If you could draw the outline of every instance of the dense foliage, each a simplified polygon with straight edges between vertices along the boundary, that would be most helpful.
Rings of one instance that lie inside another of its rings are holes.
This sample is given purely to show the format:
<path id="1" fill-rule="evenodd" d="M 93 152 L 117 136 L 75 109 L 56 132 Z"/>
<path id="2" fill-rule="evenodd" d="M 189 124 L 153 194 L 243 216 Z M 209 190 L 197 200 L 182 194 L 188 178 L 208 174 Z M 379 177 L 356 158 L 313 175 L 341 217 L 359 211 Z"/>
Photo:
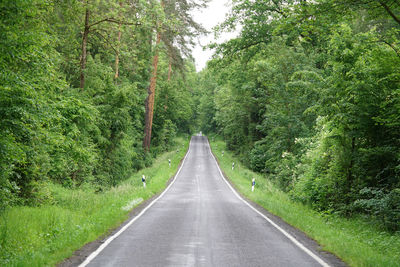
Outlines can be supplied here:
<path id="1" fill-rule="evenodd" d="M 44 181 L 52 181 L 70 187 L 90 183 L 101 189 L 106 186 L 112 186 L 125 179 L 133 172 L 149 164 L 154 155 L 169 148 L 174 137 L 179 133 L 190 133 L 193 127 L 190 122 L 194 119 L 192 92 L 194 70 L 193 63 L 180 54 L 188 54 L 183 42 L 188 30 L 182 26 L 182 21 L 162 7 L 172 5 L 178 1 L 118 1 L 102 0 L 98 1 L 60 0 L 8 0 L 0 2 L 0 206 L 0 212 L 8 206 L 18 204 L 39 204 L 45 202 L 47 197 L 40 184 Z M 153 56 L 156 50 L 160 55 L 157 86 L 155 97 L 154 126 L 151 151 L 145 152 L 143 148 L 145 100 L 150 82 Z M 157 28 L 178 30 L 168 35 L 172 41 L 175 34 L 181 38 L 179 46 L 174 47 L 162 41 L 156 45 L 154 40 Z M 195 1 L 182 1 L 186 7 L 185 12 L 199 6 Z M 171 50 L 175 51 L 175 58 L 181 59 L 180 64 L 169 64 Z"/>
<path id="2" fill-rule="evenodd" d="M 218 30 L 231 29 L 241 24 L 239 37 L 216 46 L 215 57 L 200 75 L 198 83 L 201 93 L 199 108 L 203 131 L 220 133 L 225 138 L 228 148 L 234 151 L 254 170 L 264 173 L 295 199 L 308 203 L 319 210 L 347 215 L 362 214 L 376 218 L 389 230 L 400 230 L 400 22 L 399 18 L 400 6 L 399 1 L 338 1 L 328 0 L 306 1 L 235 0 L 230 15 Z"/>

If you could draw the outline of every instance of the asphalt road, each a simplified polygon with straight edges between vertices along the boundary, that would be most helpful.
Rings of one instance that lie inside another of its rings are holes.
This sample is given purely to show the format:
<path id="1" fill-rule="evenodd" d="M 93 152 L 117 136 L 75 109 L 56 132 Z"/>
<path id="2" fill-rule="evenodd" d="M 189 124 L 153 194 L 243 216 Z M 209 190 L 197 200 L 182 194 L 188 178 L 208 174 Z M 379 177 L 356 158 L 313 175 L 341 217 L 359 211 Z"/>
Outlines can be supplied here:
<path id="1" fill-rule="evenodd" d="M 175 181 L 167 192 L 121 234 L 111 242 L 95 257 L 91 260 L 88 266 L 261 266 L 322 266 L 318 262 L 273 226 L 262 216 L 253 210 L 235 195 L 221 176 L 205 137 L 195 136 L 191 142 L 189 152 Z"/>

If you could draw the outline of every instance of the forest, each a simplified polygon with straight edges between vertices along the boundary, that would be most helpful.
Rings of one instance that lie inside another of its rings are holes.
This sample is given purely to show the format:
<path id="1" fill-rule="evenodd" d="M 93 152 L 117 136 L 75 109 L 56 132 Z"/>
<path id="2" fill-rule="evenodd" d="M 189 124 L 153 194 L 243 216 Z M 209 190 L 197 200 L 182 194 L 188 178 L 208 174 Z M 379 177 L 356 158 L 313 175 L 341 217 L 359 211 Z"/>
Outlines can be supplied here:
<path id="1" fill-rule="evenodd" d="M 335 0 L 299 1 L 235 0 L 229 17 L 215 30 L 230 31 L 240 27 L 240 35 L 222 44 L 211 44 L 217 53 L 198 77 L 200 94 L 199 119 L 202 128 L 206 133 L 215 132 L 221 135 L 227 144 L 227 148 L 235 152 L 249 168 L 263 174 L 291 196 L 293 200 L 302 202 L 325 214 L 335 214 L 346 217 L 361 216 L 368 218 L 390 231 L 399 231 L 400 225 L 400 2 L 395 0 L 381 1 L 359 0 L 355 1 Z"/>
<path id="2" fill-rule="evenodd" d="M 99 195 L 128 179 L 135 172 L 151 165 L 157 156 L 172 149 L 177 135 L 191 135 L 197 131 L 220 136 L 246 167 L 261 174 L 297 202 L 304 203 L 320 213 L 349 217 L 360 216 L 376 223 L 382 230 L 392 233 L 400 231 L 400 2 L 396 0 L 312 0 L 233 0 L 231 10 L 223 23 L 214 28 L 216 33 L 239 30 L 238 36 L 225 42 L 209 44 L 215 53 L 204 69 L 197 73 L 191 51 L 197 37 L 207 31 L 194 20 L 191 11 L 207 6 L 207 0 L 2 0 L 0 6 L 0 216 L 12 207 L 46 205 L 51 198 L 43 183 L 56 184 L 68 189 L 91 188 Z"/>
<path id="3" fill-rule="evenodd" d="M 195 68 L 190 55 L 190 46 L 196 36 L 205 30 L 190 18 L 189 11 L 204 6 L 204 1 L 133 1 L 25 0 L 7 0 L 0 3 L 0 166 L 0 213 L 10 206 L 21 205 L 41 205 L 47 200 L 40 183 L 50 181 L 71 188 L 77 188 L 84 184 L 89 184 L 101 191 L 116 185 L 127 178 L 134 171 L 150 165 L 155 156 L 171 147 L 174 137 L 181 133 L 188 134 L 193 132 L 195 112 L 194 94 Z"/>

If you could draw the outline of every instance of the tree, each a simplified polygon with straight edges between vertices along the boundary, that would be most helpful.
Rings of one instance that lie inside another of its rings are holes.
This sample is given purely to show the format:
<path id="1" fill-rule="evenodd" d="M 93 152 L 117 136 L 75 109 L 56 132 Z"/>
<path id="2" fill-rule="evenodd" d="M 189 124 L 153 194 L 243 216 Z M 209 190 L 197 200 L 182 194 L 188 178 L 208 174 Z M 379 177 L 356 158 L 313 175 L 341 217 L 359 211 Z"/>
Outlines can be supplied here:
<path id="1" fill-rule="evenodd" d="M 1 1 L 0 6 L 0 52 L 0 116 L 0 212 L 10 205 L 21 204 L 39 205 L 44 203 L 41 183 L 45 181 L 57 183 L 70 187 L 78 187 L 83 184 L 91 184 L 99 190 L 112 186 L 129 177 L 131 173 L 151 163 L 151 155 L 145 154 L 142 146 L 144 109 L 142 103 L 151 73 L 152 45 L 148 41 L 154 33 L 155 18 L 162 14 L 161 10 L 153 10 L 150 1 L 79 1 L 75 0 L 55 1 Z M 153 154 L 169 148 L 176 133 L 180 131 L 187 132 L 193 108 L 188 98 L 188 83 L 183 82 L 184 75 L 177 75 L 170 80 L 168 94 L 181 105 L 172 105 L 168 112 L 163 112 L 157 122 L 161 127 L 155 135 L 164 142 L 157 142 L 161 148 L 155 150 Z M 192 73 L 192 69 L 188 70 L 182 68 L 182 72 Z M 181 96 L 188 104 L 182 105 Z"/>
<path id="2" fill-rule="evenodd" d="M 202 98 L 207 99 L 209 105 L 200 105 L 199 115 L 211 110 L 207 121 L 216 121 L 215 131 L 223 135 L 229 148 L 239 155 L 253 169 L 264 173 L 294 198 L 307 203 L 319 210 L 341 212 L 347 215 L 359 212 L 375 217 L 386 227 L 392 230 L 399 229 L 397 206 L 399 182 L 398 173 L 399 160 L 398 155 L 398 103 L 399 29 L 398 12 L 400 7 L 398 1 L 276 1 L 262 0 L 250 1 L 235 0 L 231 14 L 217 30 L 230 30 L 240 24 L 241 31 L 238 37 L 219 45 L 213 45 L 217 52 L 205 71 L 216 81 L 209 90 L 202 92 Z M 208 82 L 202 80 L 199 87 L 209 87 Z"/>
<path id="3" fill-rule="evenodd" d="M 133 25 L 138 23 L 134 22 L 131 22 L 118 17 L 118 10 L 122 10 L 123 6 L 121 1 L 119 5 L 108 6 L 113 3 L 108 1 L 104 2 L 96 3 L 91 3 L 90 0 L 85 0 L 83 5 L 85 12 L 84 22 L 84 26 L 82 34 L 81 50 L 80 65 L 80 88 L 83 89 L 85 84 L 85 73 L 87 58 L 87 48 L 89 33 L 97 30 L 96 27 L 105 22 L 112 23 L 119 25 L 119 30 L 122 24 L 129 25 Z M 119 59 L 119 53 L 116 49 L 116 61 L 120 60 Z M 120 42 L 121 35 L 120 30 L 118 34 Z M 104 10 L 109 10 L 106 14 Z M 118 65 L 116 62 L 116 69 Z"/>
<path id="4" fill-rule="evenodd" d="M 187 55 L 189 50 L 187 46 L 187 38 L 189 39 L 189 43 L 191 43 L 192 38 L 201 31 L 204 31 L 201 26 L 192 19 L 189 13 L 190 10 L 203 6 L 208 1 L 204 0 L 199 1 L 193 0 L 189 1 L 163 0 L 161 3 L 161 7 L 165 15 L 165 21 L 162 21 L 160 17 L 156 23 L 156 46 L 152 62 L 152 72 L 150 80 L 150 84 L 148 90 L 148 96 L 145 103 L 145 128 L 143 146 L 146 151 L 150 150 L 152 127 L 154 112 L 154 102 L 156 89 L 159 51 L 160 42 L 163 41 L 163 43 L 167 49 L 169 59 L 176 63 L 183 62 L 181 54 L 182 53 Z M 172 63 L 170 60 L 169 67 L 169 80 L 171 72 Z"/>

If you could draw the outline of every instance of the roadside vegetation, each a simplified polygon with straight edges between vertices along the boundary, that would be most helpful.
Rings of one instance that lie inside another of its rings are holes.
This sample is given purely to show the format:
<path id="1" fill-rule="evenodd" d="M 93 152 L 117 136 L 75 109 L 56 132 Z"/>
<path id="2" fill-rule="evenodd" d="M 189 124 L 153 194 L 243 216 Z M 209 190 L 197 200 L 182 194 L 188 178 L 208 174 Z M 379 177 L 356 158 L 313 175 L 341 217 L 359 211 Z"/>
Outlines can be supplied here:
<path id="1" fill-rule="evenodd" d="M 174 138 L 180 134 L 191 134 L 196 129 L 221 136 L 226 143 L 226 156 L 232 152 L 249 169 L 259 174 L 258 185 L 266 187 L 251 196 L 260 196 L 260 203 L 278 215 L 286 209 L 270 199 L 263 201 L 270 191 L 283 202 L 297 207 L 287 212 L 289 222 L 298 220 L 299 227 L 321 242 L 327 250 L 333 251 L 352 265 L 395 264 L 399 252 L 398 239 L 400 225 L 400 1 L 338 0 L 292 1 L 282 0 L 234 0 L 227 20 L 216 28 L 217 33 L 240 27 L 239 36 L 220 44 L 211 44 L 216 53 L 205 69 L 197 74 L 190 53 L 190 45 L 204 29 L 191 18 L 192 11 L 205 5 L 208 0 L 119 0 L 6 0 L 0 2 L 0 259 L 5 264 L 24 264 L 31 260 L 33 264 L 54 263 L 123 220 L 127 213 L 120 208 L 134 206 L 138 199 L 148 197 L 138 184 L 136 172 L 157 163 L 159 157 L 174 147 Z M 336 231 L 330 232 L 319 223 L 309 226 L 295 216 L 315 215 Z M 323 238 L 325 234 L 337 239 L 337 245 Z M 149 181 L 161 185 L 153 190 L 159 191 L 165 182 Z M 343 244 L 354 238 L 353 248 Z M 237 179 L 239 190 L 244 181 Z M 100 206 L 109 208 L 98 212 Z"/>
<path id="2" fill-rule="evenodd" d="M 19 265 L 38 266 L 55 264 L 87 242 L 95 239 L 124 220 L 129 210 L 163 188 L 171 173 L 165 172 L 167 157 L 173 159 L 173 170 L 183 154 L 183 148 L 176 156 L 173 152 L 163 154 L 175 148 L 174 140 L 179 135 L 187 135 L 194 131 L 195 109 L 193 98 L 193 81 L 196 74 L 188 43 L 204 29 L 190 18 L 189 12 L 205 4 L 202 0 L 176 1 L 48 0 L 0 0 L 0 266 Z M 142 171 L 150 177 L 148 189 L 143 190 L 139 182 Z"/>
<path id="3" fill-rule="evenodd" d="M 222 137 L 226 145 L 226 151 L 232 152 L 247 168 L 259 174 L 284 193 L 285 198 L 295 201 L 301 208 L 303 204 L 324 218 L 328 224 L 339 225 L 330 235 L 337 237 L 337 245 L 320 238 L 321 243 L 351 264 L 373 266 L 398 264 L 400 221 L 400 29 L 400 5 L 398 1 L 353 1 L 331 0 L 300 1 L 236 0 L 228 17 L 216 30 L 227 31 L 240 27 L 237 37 L 220 44 L 213 44 L 215 56 L 198 76 L 200 129 L 207 135 L 214 133 Z M 313 231 L 319 231 L 321 224 L 300 227 L 314 237 Z M 348 231 L 350 239 L 359 240 L 350 247 L 344 244 Z M 289 211 L 288 216 L 303 216 L 303 209 Z M 269 207 L 274 213 L 285 208 L 280 206 L 275 212 L 273 207 Z M 323 237 L 328 230 L 324 231 L 316 236 Z M 374 263 L 381 256 L 387 259 Z M 308 220 L 299 219 L 300 224 Z"/>
<path id="4" fill-rule="evenodd" d="M 100 189 L 115 186 L 130 177 L 133 172 L 150 165 L 153 158 L 169 149 L 173 138 L 179 133 L 190 134 L 194 128 L 193 78 L 196 74 L 193 61 L 188 58 L 190 51 L 185 44 L 203 29 L 193 21 L 186 19 L 189 11 L 199 6 L 191 1 L 113 1 L 109 0 L 91 1 L 69 0 L 65 1 L 45 0 L 8 0 L 0 2 L 0 189 L 0 214 L 9 207 L 25 205 L 30 206 L 41 206 L 41 184 L 50 180 L 67 188 L 78 187 L 88 183 Z M 180 30 L 171 33 L 171 28 Z"/>
<path id="5" fill-rule="evenodd" d="M 209 139 L 213 153 L 217 157 L 220 166 L 229 179 L 235 186 L 235 188 L 247 198 L 261 206 L 272 213 L 278 216 L 291 225 L 301 230 L 321 245 L 323 249 L 336 255 L 351 266 L 400 266 L 400 234 L 393 234 L 383 230 L 378 221 L 372 221 L 367 218 L 360 216 L 352 218 L 346 218 L 337 215 L 317 212 L 309 206 L 294 200 L 286 193 L 281 190 L 272 182 L 265 175 L 251 171 L 244 165 L 230 152 L 227 149 L 226 143 L 217 137 L 210 137 Z M 256 181 L 255 191 L 251 193 L 251 181 L 254 177 Z M 235 162 L 235 167 L 232 171 L 232 163 Z"/>
<path id="6" fill-rule="evenodd" d="M 78 188 L 66 188 L 61 185 L 47 181 L 40 184 L 42 198 L 46 198 L 46 204 L 34 207 L 24 206 L 18 206 L 9 208 L 0 215 L 0 266 L 51 266 L 72 255 L 74 251 L 80 248 L 85 244 L 101 237 L 105 237 L 109 230 L 118 226 L 127 219 L 130 211 L 144 201 L 165 189 L 167 182 L 176 172 L 179 164 L 187 151 L 189 139 L 181 137 L 176 139 L 172 150 L 159 155 L 154 161 L 152 166 L 135 173 L 128 179 L 113 187 L 99 191 L 90 184 L 83 185 Z M 142 175 L 146 176 L 147 188 L 143 187 L 141 179 Z M 167 162 L 171 158 L 171 167 Z"/>

